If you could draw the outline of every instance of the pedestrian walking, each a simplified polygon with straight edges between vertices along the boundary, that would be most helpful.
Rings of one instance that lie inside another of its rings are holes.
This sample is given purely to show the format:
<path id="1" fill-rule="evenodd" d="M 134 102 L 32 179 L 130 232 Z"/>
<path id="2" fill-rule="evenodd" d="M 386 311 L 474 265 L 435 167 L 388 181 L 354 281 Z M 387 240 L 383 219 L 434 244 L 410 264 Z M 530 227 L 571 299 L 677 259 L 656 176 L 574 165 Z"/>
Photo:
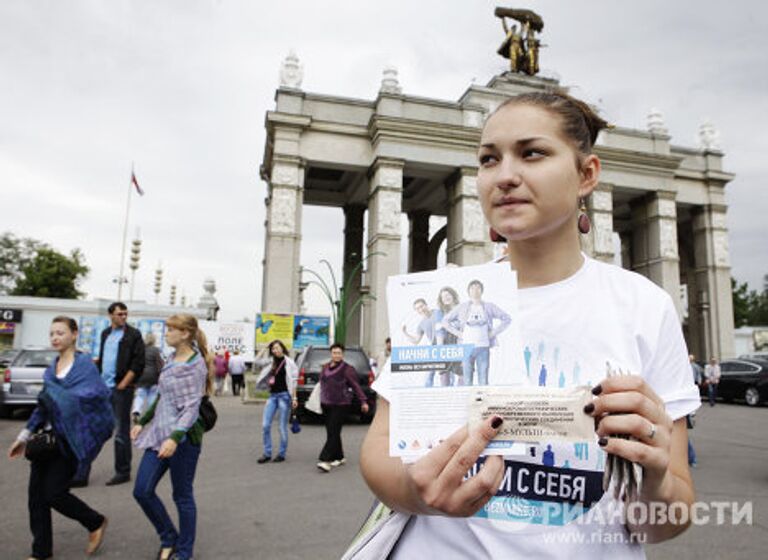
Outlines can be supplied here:
<path id="1" fill-rule="evenodd" d="M 687 427 L 689 431 L 688 438 L 688 461 L 690 467 L 697 467 L 697 455 L 691 439 L 690 430 L 692 430 L 694 426 L 694 421 L 695 413 L 692 413 L 686 416 L 687 423 Z M 704 375 L 702 368 L 696 361 L 695 355 L 691 354 L 689 357 L 689 361 L 691 368 L 692 377 L 697 388 L 703 383 Z"/>
<path id="2" fill-rule="evenodd" d="M 239 396 L 241 388 L 244 388 L 244 375 L 247 368 L 244 356 L 241 355 L 239 350 L 237 348 L 229 358 L 228 363 L 228 368 L 231 379 L 233 396 Z"/>
<path id="3" fill-rule="evenodd" d="M 705 366 L 704 373 L 705 382 L 707 387 L 709 403 L 711 407 L 715 406 L 717 395 L 717 390 L 721 376 L 721 369 L 719 364 L 717 358 L 713 356 L 710 359 L 709 363 Z"/>
<path id="4" fill-rule="evenodd" d="M 101 334 L 101 344 L 97 363 L 103 380 L 112 392 L 111 399 L 115 423 L 114 450 L 114 475 L 106 482 L 107 487 L 128 482 L 131 477 L 132 449 L 130 440 L 131 414 L 134 392 L 134 382 L 143 373 L 145 362 L 145 347 L 140 331 L 127 324 L 128 312 L 127 306 L 121 302 L 114 302 L 108 308 L 111 324 Z M 76 486 L 87 485 L 88 478 L 86 473 L 83 479 L 76 480 Z"/>
<path id="5" fill-rule="evenodd" d="M 25 454 L 31 462 L 28 496 L 29 522 L 33 538 L 31 559 L 46 559 L 53 556 L 53 548 L 51 509 L 79 522 L 88 532 L 86 555 L 94 554 L 102 543 L 107 525 L 107 518 L 70 492 L 70 481 L 76 473 L 88 467 L 112 433 L 113 419 L 109 390 L 101 378 L 90 356 L 76 351 L 78 325 L 71 317 L 59 316 L 53 319 L 50 330 L 50 343 L 59 355 L 44 373 L 42 390 L 38 396 L 38 403 L 26 425 L 8 451 L 9 458 L 13 459 Z"/>
<path id="6" fill-rule="evenodd" d="M 227 361 L 223 351 L 218 351 L 215 355 L 213 360 L 215 389 L 214 395 L 218 396 L 222 395 L 228 371 Z"/>
<path id="7" fill-rule="evenodd" d="M 262 368 L 256 386 L 260 389 L 265 388 L 270 392 L 264 409 L 262 422 L 263 454 L 256 462 L 263 464 L 272 460 L 273 448 L 271 434 L 272 423 L 276 414 L 278 414 L 278 425 L 280 437 L 280 444 L 278 455 L 274 458 L 274 462 L 281 462 L 285 460 L 288 442 L 288 424 L 291 412 L 299 405 L 296 396 L 296 387 L 298 375 L 298 368 L 296 364 L 288 355 L 287 348 L 281 340 L 273 340 L 268 347 L 268 355 L 255 361 L 255 365 Z"/>
<path id="8" fill-rule="evenodd" d="M 338 342 L 330 346 L 331 358 L 329 363 L 324 366 L 319 376 L 321 408 L 324 416 L 326 431 L 326 441 L 319 456 L 318 468 L 323 472 L 330 472 L 331 468 L 343 465 L 346 461 L 343 450 L 341 435 L 344 419 L 350 411 L 351 403 L 350 389 L 356 394 L 361 404 L 360 409 L 363 414 L 367 413 L 369 409 L 366 398 L 357 379 L 357 373 L 353 366 L 344 361 L 344 346 Z"/>
<path id="9" fill-rule="evenodd" d="M 151 333 L 147 333 L 144 338 L 145 348 L 145 366 L 143 371 L 136 381 L 136 386 L 132 409 L 132 418 L 135 424 L 138 419 L 155 400 L 157 393 L 157 385 L 160 372 L 164 364 L 162 356 L 159 349 L 156 345 L 156 339 L 155 335 Z"/>
<path id="10" fill-rule="evenodd" d="M 144 451 L 137 473 L 133 495 L 154 527 L 160 540 L 159 558 L 185 560 L 192 559 L 196 532 L 197 511 L 193 487 L 204 431 L 199 415 L 199 408 L 204 394 L 212 394 L 213 374 L 212 362 L 207 351 L 207 341 L 195 318 L 187 313 L 170 316 L 166 323 L 166 343 L 174 349 L 160 375 L 158 385 L 158 398 L 131 431 L 131 438 L 136 446 Z M 173 524 L 162 501 L 156 494 L 156 487 L 167 471 L 170 471 L 173 498 L 178 512 L 178 528 Z"/>

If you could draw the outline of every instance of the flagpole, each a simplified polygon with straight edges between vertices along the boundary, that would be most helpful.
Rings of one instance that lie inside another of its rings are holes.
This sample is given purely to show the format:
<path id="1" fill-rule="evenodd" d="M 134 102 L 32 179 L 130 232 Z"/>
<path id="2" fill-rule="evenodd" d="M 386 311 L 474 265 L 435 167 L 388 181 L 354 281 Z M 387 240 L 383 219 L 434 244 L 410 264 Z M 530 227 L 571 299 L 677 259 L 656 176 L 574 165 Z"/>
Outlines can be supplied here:
<path id="1" fill-rule="evenodd" d="M 117 281 L 118 285 L 117 300 L 122 301 L 122 290 L 123 284 L 126 280 L 124 276 L 124 264 L 127 239 L 127 234 L 129 219 L 131 196 L 131 191 L 133 187 L 132 180 L 134 176 L 134 165 L 132 161 L 131 172 L 131 178 L 129 181 L 125 217 L 122 240 L 122 244 L 120 262 L 120 272 Z"/>

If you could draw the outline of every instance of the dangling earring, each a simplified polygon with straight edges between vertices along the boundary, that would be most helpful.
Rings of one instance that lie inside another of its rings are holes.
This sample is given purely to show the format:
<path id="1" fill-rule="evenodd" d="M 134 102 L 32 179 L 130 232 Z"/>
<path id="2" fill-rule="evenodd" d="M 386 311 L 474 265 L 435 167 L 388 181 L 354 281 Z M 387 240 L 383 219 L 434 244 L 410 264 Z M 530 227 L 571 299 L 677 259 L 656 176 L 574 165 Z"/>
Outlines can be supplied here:
<path id="1" fill-rule="evenodd" d="M 584 198 L 582 197 L 580 200 L 580 214 L 577 221 L 578 229 L 581 234 L 586 234 L 590 232 L 591 226 L 590 220 L 588 216 Z"/>
<path id="2" fill-rule="evenodd" d="M 507 240 L 506 239 L 492 228 L 490 230 L 490 238 L 492 242 L 497 243 L 505 242 Z"/>

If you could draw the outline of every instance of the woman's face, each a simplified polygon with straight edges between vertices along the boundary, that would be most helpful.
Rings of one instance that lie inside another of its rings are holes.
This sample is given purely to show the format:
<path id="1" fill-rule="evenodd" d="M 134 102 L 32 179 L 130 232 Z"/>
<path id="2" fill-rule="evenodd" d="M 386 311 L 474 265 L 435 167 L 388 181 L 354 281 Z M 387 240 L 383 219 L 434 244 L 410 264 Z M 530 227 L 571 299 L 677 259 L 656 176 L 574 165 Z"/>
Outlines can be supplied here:
<path id="1" fill-rule="evenodd" d="M 284 355 L 284 353 L 281 345 L 277 344 L 273 344 L 272 347 L 272 355 L 276 358 L 282 358 Z"/>
<path id="2" fill-rule="evenodd" d="M 51 324 L 49 335 L 51 347 L 57 351 L 61 352 L 75 345 L 77 340 L 77 331 L 72 331 L 67 324 L 60 322 L 56 322 Z"/>
<path id="3" fill-rule="evenodd" d="M 440 294 L 440 299 L 442 304 L 446 306 L 451 306 L 455 304 L 455 299 L 452 293 L 447 290 L 443 290 Z"/>
<path id="4" fill-rule="evenodd" d="M 165 339 L 167 344 L 177 350 L 182 344 L 189 344 L 190 333 L 184 330 L 176 328 L 170 325 L 166 325 Z"/>
<path id="5" fill-rule="evenodd" d="M 483 211 L 491 226 L 510 241 L 529 239 L 547 235 L 565 228 L 577 236 L 576 217 L 579 197 L 588 195 L 596 185 L 599 172 L 599 160 L 594 156 L 589 156 L 583 161 L 584 173 L 580 172 L 576 164 L 576 151 L 561 130 L 561 118 L 547 110 L 536 106 L 522 104 L 505 106 L 490 118 L 482 134 L 479 152 L 478 191 Z"/>
<path id="6" fill-rule="evenodd" d="M 469 286 L 468 291 L 468 296 L 473 300 L 480 300 L 482 297 L 483 289 L 478 283 L 474 283 Z"/>

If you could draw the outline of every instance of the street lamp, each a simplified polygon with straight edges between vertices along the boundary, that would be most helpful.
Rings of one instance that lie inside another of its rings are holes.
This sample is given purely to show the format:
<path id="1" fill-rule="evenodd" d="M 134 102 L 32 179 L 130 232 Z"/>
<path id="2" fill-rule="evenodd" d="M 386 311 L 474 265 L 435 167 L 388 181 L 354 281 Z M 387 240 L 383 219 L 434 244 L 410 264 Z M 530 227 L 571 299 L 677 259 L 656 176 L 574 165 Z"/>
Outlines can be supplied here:
<path id="1" fill-rule="evenodd" d="M 139 267 L 140 261 L 141 246 L 142 242 L 138 237 L 138 230 L 137 232 L 137 238 L 132 241 L 131 253 L 129 267 L 131 269 L 130 294 L 130 301 L 134 301 L 134 295 L 135 277 L 136 271 Z"/>

